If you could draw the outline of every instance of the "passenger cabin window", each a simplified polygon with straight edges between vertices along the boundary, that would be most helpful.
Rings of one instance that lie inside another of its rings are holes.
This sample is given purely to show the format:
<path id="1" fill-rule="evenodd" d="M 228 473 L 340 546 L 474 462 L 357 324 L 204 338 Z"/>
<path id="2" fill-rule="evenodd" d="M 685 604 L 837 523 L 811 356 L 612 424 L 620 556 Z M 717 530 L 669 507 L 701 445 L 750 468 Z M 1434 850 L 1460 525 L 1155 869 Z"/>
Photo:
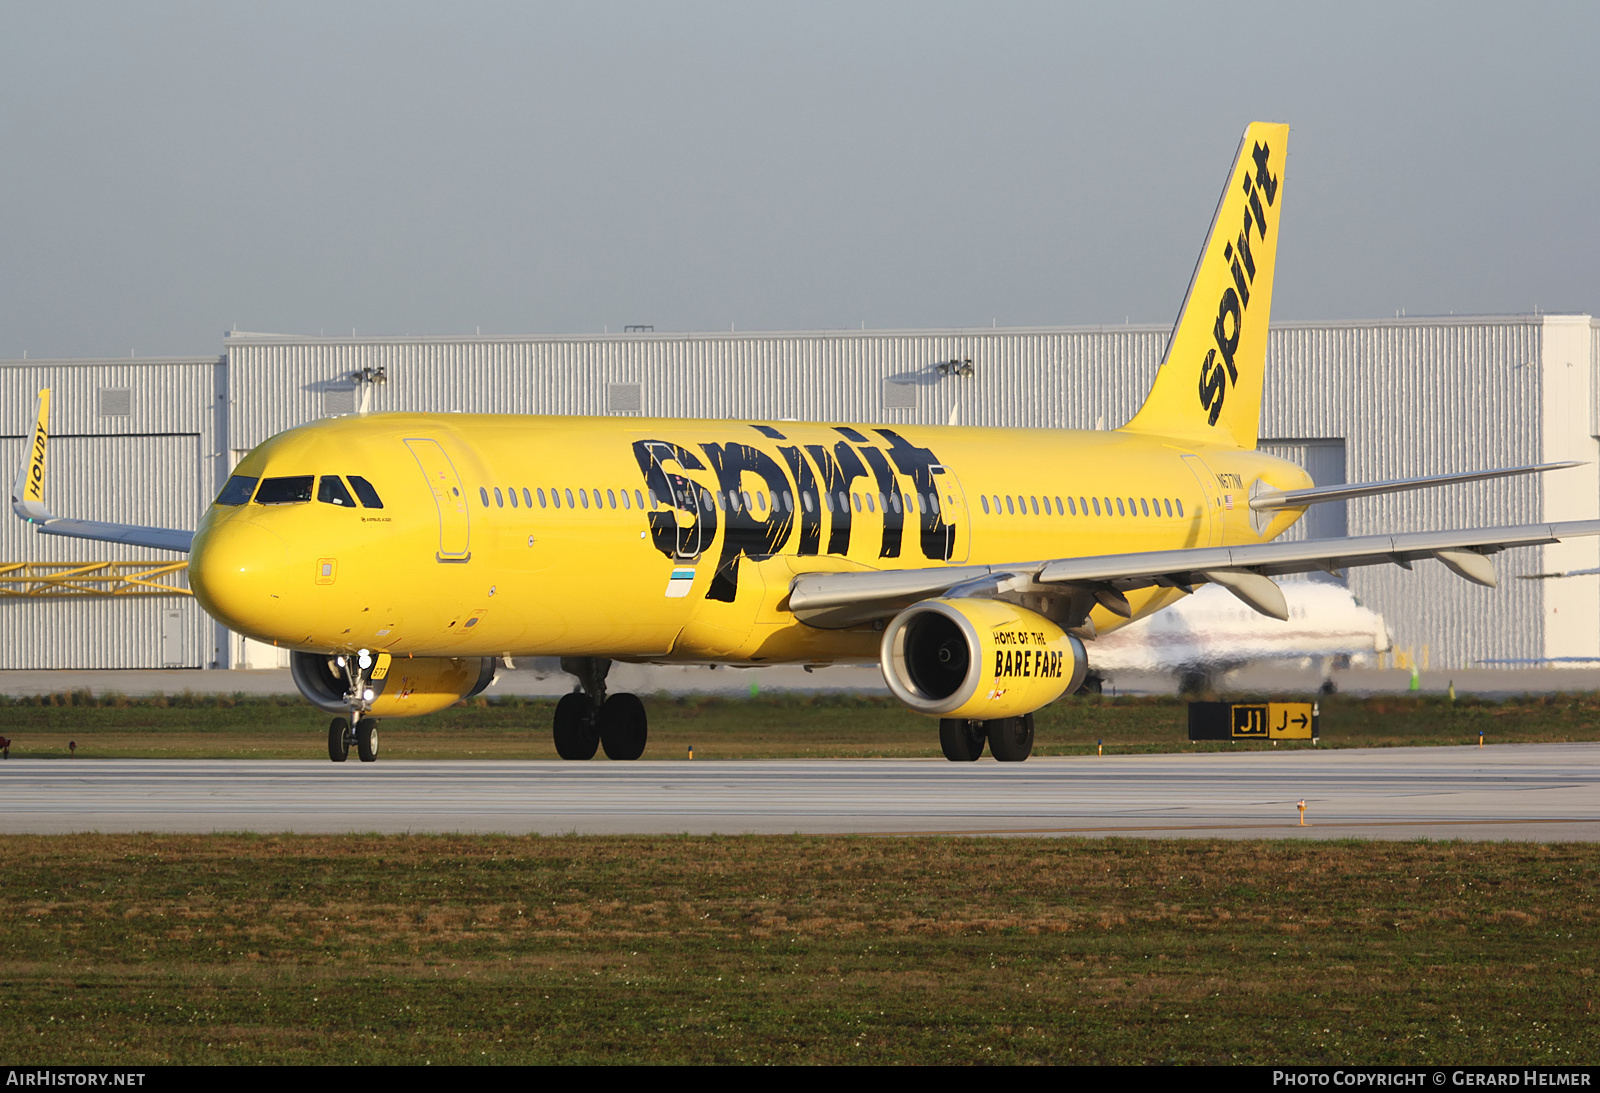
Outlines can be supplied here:
<path id="1" fill-rule="evenodd" d="M 236 475 L 230 477 L 216 499 L 216 504 L 234 506 L 243 505 L 249 501 L 259 482 L 259 478 Z"/>
<path id="2" fill-rule="evenodd" d="M 311 502 L 315 475 L 266 478 L 262 481 L 255 498 L 256 503 L 266 505 Z"/>
<path id="3" fill-rule="evenodd" d="M 347 480 L 364 508 L 382 509 L 384 506 L 375 488 L 363 476 L 349 475 Z"/>
<path id="4" fill-rule="evenodd" d="M 483 507 L 488 508 L 490 503 L 487 490 L 480 486 L 480 495 Z"/>
<path id="5" fill-rule="evenodd" d="M 320 477 L 317 496 L 318 502 L 348 507 L 355 507 L 355 501 L 341 479 L 337 476 L 325 476 Z"/>

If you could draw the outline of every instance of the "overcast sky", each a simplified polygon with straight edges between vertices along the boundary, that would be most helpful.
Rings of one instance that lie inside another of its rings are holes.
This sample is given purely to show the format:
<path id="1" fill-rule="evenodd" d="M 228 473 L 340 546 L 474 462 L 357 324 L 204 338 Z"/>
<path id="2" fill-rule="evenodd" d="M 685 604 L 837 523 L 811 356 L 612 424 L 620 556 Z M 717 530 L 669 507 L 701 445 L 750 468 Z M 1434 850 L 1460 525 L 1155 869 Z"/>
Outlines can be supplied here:
<path id="1" fill-rule="evenodd" d="M 1275 319 L 1356 319 L 1408 314 L 1600 311 L 1600 5 L 881 3 L 81 3 L 0 3 L 0 357 L 213 354 L 227 329 L 318 334 L 588 333 L 644 322 L 659 330 L 889 328 L 1171 322 L 1243 127 L 1254 118 L 1291 123 Z"/>

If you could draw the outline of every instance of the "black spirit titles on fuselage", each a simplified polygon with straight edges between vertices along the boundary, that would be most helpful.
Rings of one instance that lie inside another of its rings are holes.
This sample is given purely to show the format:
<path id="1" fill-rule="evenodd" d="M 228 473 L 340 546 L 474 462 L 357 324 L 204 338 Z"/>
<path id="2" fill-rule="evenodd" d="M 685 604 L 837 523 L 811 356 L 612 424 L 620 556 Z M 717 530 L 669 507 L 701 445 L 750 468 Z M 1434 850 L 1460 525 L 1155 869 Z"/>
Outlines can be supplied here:
<path id="1" fill-rule="evenodd" d="M 714 548 L 719 529 L 722 533 L 717 563 L 706 598 L 732 603 L 737 594 L 739 558 L 758 559 L 791 550 L 798 555 L 821 554 L 823 513 L 830 513 L 827 553 L 843 556 L 851 551 L 856 480 L 871 482 L 882 529 L 878 557 L 900 557 L 906 516 L 911 510 L 920 514 L 919 543 L 926 559 L 941 560 L 948 558 L 956 529 L 944 520 L 934 469 L 941 463 L 930 449 L 913 445 L 891 429 L 874 429 L 888 444 L 885 450 L 851 427 L 835 427 L 845 439 L 831 444 L 773 445 L 770 453 L 765 445 L 734 442 L 703 442 L 697 445 L 705 461 L 686 446 L 655 438 L 633 442 L 635 457 L 648 489 L 663 507 L 648 514 L 651 542 L 669 558 L 695 557 Z M 771 500 L 747 501 L 743 484 L 746 473 L 760 477 Z M 904 492 L 899 473 L 919 497 L 913 508 L 903 503 Z M 715 494 L 688 472 L 708 472 L 715 478 Z M 768 440 L 788 439 L 772 426 L 757 426 L 757 431 Z"/>

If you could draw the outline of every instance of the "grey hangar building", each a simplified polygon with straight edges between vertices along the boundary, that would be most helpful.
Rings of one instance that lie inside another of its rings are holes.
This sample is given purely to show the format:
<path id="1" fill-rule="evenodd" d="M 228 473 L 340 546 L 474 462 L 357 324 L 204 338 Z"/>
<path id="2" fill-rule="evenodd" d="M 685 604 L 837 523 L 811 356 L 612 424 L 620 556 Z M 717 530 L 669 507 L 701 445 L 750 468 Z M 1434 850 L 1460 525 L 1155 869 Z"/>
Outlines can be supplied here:
<path id="1" fill-rule="evenodd" d="M 47 503 L 60 516 L 192 529 L 243 454 L 276 433 L 317 418 L 354 412 L 409 411 L 778 420 L 1080 429 L 1115 429 L 1142 404 L 1171 332 L 1165 325 L 950 330 L 670 333 L 638 331 L 600 336 L 322 337 L 231 333 L 217 356 L 0 361 L 0 458 L 9 477 L 24 462 L 38 389 L 53 389 Z M 1340 536 L 1600 518 L 1600 324 L 1588 315 L 1535 315 L 1275 323 L 1270 331 L 1260 433 L 1262 449 L 1301 463 L 1322 486 L 1575 459 L 1579 468 L 1312 507 L 1289 538 Z M 0 529 L 0 669 L 268 668 L 286 665 L 286 652 L 243 639 L 210 620 L 187 591 L 183 556 L 113 544 L 41 536 L 9 514 Z M 1354 569 L 1346 577 L 1351 593 L 1386 619 L 1396 648 L 1414 650 L 1433 668 L 1600 664 L 1600 540 L 1588 539 L 1497 554 L 1498 590 L 1469 584 L 1436 563 Z"/>

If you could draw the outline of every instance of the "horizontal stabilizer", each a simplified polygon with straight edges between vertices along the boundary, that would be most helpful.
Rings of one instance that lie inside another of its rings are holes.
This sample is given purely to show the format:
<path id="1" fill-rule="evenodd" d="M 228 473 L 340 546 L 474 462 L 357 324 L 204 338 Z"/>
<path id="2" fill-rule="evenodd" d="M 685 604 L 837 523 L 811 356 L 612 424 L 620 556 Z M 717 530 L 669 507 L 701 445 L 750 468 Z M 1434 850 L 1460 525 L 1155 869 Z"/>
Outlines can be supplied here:
<path id="1" fill-rule="evenodd" d="M 1420 478 L 1355 484 L 1340 484 L 1289 491 L 1266 491 L 1250 499 L 1249 507 L 1257 512 L 1347 500 L 1360 497 L 1387 494 L 1467 482 L 1522 475 L 1582 466 L 1581 460 L 1450 474 Z"/>

